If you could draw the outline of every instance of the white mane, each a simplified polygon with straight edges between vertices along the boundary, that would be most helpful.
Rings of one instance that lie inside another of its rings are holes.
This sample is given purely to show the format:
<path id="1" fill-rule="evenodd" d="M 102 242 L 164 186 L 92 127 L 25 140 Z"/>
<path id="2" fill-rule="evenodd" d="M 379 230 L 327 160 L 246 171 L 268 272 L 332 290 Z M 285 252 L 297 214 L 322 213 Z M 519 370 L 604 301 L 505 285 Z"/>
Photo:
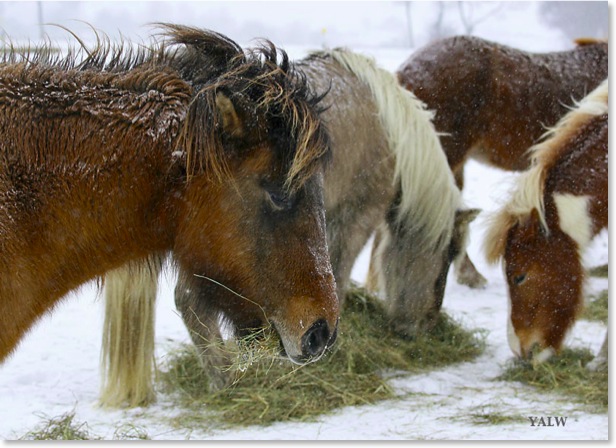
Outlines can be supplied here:
<path id="1" fill-rule="evenodd" d="M 562 150 L 567 147 L 566 142 L 574 137 L 579 128 L 594 117 L 608 113 L 608 80 L 606 79 L 595 89 L 580 101 L 575 104 L 568 113 L 561 118 L 558 123 L 544 134 L 541 141 L 527 150 L 531 156 L 531 167 L 519 176 L 509 200 L 502 209 L 491 217 L 491 221 L 485 240 L 485 251 L 488 261 L 495 263 L 504 253 L 505 236 L 509 228 L 536 209 L 542 226 L 545 231 L 549 232 L 545 216 L 544 194 L 545 178 L 549 169 Z M 573 238 L 580 241 L 589 239 L 586 229 L 583 238 L 578 231 L 572 233 L 580 238 Z M 561 209 L 564 203 L 562 197 L 554 199 Z M 581 208 L 581 203 L 575 203 L 576 207 Z"/>
<path id="2" fill-rule="evenodd" d="M 608 113 L 608 80 L 606 79 L 588 95 L 574 105 L 568 113 L 562 117 L 556 125 L 548 130 L 542 137 L 541 142 L 534 145 L 528 150 L 531 155 L 531 168 L 520 176 L 516 189 L 507 207 L 513 215 L 523 215 L 529 213 L 534 207 L 538 210 L 540 219 L 544 229 L 548 230 L 545 220 L 543 187 L 547 168 L 565 146 L 563 143 L 570 139 L 582 125 L 593 117 Z"/>
<path id="3" fill-rule="evenodd" d="M 427 110 L 424 104 L 411 93 L 399 85 L 394 75 L 378 67 L 373 59 L 346 50 L 336 49 L 328 52 L 331 56 L 369 86 L 379 110 L 379 117 L 388 139 L 389 147 L 396 154 L 395 182 L 401 181 L 402 195 L 398 219 L 413 231 L 417 231 L 425 238 L 424 245 L 440 249 L 450 241 L 456 210 L 460 208 L 462 200 L 432 121 L 433 113 Z"/>

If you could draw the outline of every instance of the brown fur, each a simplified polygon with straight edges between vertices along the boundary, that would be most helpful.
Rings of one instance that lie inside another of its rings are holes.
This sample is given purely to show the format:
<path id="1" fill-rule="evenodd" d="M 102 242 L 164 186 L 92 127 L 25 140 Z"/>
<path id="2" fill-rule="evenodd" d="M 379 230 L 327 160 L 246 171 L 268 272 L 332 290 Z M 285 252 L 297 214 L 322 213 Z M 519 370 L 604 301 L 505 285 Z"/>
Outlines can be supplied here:
<path id="1" fill-rule="evenodd" d="M 464 184 L 464 166 L 468 157 L 505 170 L 525 170 L 531 162 L 526 150 L 564 115 L 575 100 L 579 100 L 596 87 L 608 75 L 608 45 L 606 41 L 582 39 L 573 50 L 549 53 L 530 53 L 471 36 L 458 36 L 434 42 L 412 54 L 397 70 L 399 82 L 412 92 L 436 113 L 434 122 L 458 186 L 462 191 Z M 466 255 L 460 269 L 465 269 L 468 274 L 459 278 L 460 282 L 473 287 L 483 286 L 486 282 Z"/>
<path id="2" fill-rule="evenodd" d="M 526 150 L 544 134 L 546 127 L 554 126 L 576 99 L 581 99 L 607 77 L 608 63 L 608 43 L 600 41 L 579 45 L 572 50 L 552 53 L 529 53 L 472 36 L 459 36 L 435 42 L 416 52 L 397 70 L 399 81 L 406 88 L 412 91 L 435 112 L 435 127 L 442 135 L 442 143 L 452 170 L 460 175 L 467 157 L 472 157 L 496 167 L 508 170 L 524 170 L 530 165 Z"/>
<path id="3" fill-rule="evenodd" d="M 336 330 L 338 305 L 326 248 L 321 170 L 328 151 L 327 135 L 318 118 L 320 98 L 309 91 L 303 78 L 290 68 L 287 56 L 269 43 L 246 53 L 227 37 L 212 32 L 173 25 L 163 27 L 166 41 L 135 52 L 113 47 L 105 39 L 80 62 L 73 55 L 64 60 L 52 60 L 44 49 L 26 60 L 12 53 L 0 67 L 0 234 L 0 360 L 7 356 L 27 329 L 72 289 L 130 261 L 160 260 L 172 252 L 175 264 L 194 279 L 196 274 L 215 278 L 262 306 L 274 323 L 290 356 L 300 356 L 303 334 L 313 323 L 324 320 L 329 336 Z"/>
<path id="4" fill-rule="evenodd" d="M 583 239 L 571 234 L 563 225 L 563 221 L 578 222 L 583 232 L 587 219 L 590 220 L 589 239 L 608 225 L 608 170 L 607 162 L 608 140 L 607 80 L 560 121 L 550 132 L 545 140 L 531 149 L 533 167 L 522 175 L 513 198 L 495 217 L 486 237 L 486 252 L 488 260 L 494 262 L 503 257 L 511 302 L 511 323 L 520 342 L 521 356 L 530 356 L 532 345 L 537 344 L 543 349 L 560 350 L 565 335 L 574 323 L 583 303 L 582 292 L 585 274 L 582 264 Z M 588 209 L 579 216 L 562 216 L 556 205 L 555 194 L 588 197 Z"/>

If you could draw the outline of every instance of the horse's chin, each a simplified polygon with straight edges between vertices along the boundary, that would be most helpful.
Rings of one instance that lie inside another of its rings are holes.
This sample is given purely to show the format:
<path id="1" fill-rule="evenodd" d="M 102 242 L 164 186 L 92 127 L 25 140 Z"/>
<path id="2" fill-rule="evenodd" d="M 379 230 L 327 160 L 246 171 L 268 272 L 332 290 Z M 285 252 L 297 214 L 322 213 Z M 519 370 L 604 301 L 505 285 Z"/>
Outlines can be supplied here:
<path id="1" fill-rule="evenodd" d="M 303 366 L 317 361 L 322 358 L 325 353 L 325 351 L 317 356 L 311 357 L 298 357 L 288 356 L 284 350 L 284 348 L 282 348 L 282 350 L 281 355 L 296 365 Z"/>

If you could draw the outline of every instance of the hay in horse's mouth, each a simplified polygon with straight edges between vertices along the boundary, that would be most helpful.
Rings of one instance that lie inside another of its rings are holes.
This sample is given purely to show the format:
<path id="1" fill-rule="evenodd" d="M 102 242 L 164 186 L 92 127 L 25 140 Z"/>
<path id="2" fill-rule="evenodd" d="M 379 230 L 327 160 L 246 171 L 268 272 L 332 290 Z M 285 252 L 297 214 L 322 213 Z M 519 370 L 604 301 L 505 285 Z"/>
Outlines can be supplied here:
<path id="1" fill-rule="evenodd" d="M 233 362 L 223 370 L 231 373 L 236 372 L 242 373 L 247 371 L 250 367 L 268 360 L 272 360 L 279 359 L 286 356 L 282 342 L 278 333 L 273 326 L 270 326 L 257 329 L 254 329 L 235 339 L 235 344 L 225 345 L 224 350 Z"/>

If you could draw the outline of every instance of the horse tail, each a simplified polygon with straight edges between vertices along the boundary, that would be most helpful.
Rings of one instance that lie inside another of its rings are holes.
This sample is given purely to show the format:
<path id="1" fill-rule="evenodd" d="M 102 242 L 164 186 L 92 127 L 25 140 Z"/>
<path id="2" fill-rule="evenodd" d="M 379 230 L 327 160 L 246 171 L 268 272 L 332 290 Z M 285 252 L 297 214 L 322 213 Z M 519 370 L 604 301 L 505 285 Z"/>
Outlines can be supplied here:
<path id="1" fill-rule="evenodd" d="M 606 40 L 608 39 L 603 39 L 588 37 L 582 37 L 574 39 L 574 43 L 578 46 L 586 46 L 600 44 L 609 42 Z"/>
<path id="2" fill-rule="evenodd" d="M 403 225 L 413 233 L 416 238 L 422 238 L 421 245 L 424 249 L 443 250 L 451 239 L 456 210 L 462 207 L 461 194 L 456 184 L 432 121 L 434 114 L 411 92 L 402 87 L 394 75 L 378 67 L 373 59 L 342 49 L 337 49 L 330 52 L 331 56 L 369 86 L 379 110 L 379 118 L 387 136 L 389 145 L 396 158 L 395 176 L 392 182 L 400 184 L 401 196 L 397 216 L 398 224 Z"/>
<path id="3" fill-rule="evenodd" d="M 153 385 L 154 364 L 154 339 L 155 305 L 157 289 L 157 283 L 160 266 L 154 263 L 128 264 L 106 274 L 105 283 L 105 315 L 101 356 L 102 376 L 102 388 L 100 398 L 101 405 L 109 407 L 127 406 L 131 407 L 147 405 L 155 400 Z"/>

